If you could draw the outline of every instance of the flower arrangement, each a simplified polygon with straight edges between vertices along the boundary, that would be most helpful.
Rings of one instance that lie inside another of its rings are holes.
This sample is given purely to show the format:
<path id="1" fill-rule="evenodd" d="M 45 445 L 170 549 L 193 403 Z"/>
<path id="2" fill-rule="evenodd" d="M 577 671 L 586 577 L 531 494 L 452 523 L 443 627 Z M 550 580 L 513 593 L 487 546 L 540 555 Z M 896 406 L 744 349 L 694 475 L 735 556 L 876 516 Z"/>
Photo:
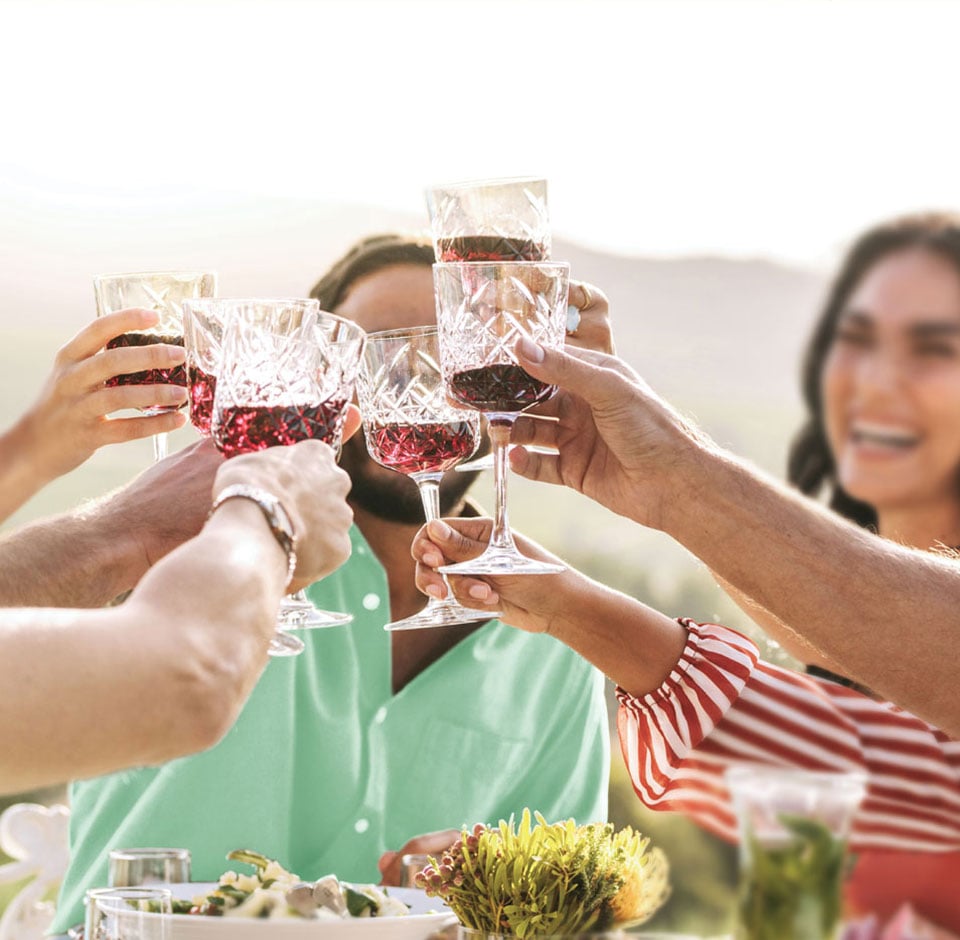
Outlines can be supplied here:
<path id="1" fill-rule="evenodd" d="M 512 819 L 493 828 L 478 824 L 471 832 L 466 830 L 438 861 L 434 859 L 417 875 L 416 884 L 432 896 L 440 896 L 454 912 L 463 926 L 493 935 L 527 938 L 573 935 L 643 923 L 660 907 L 668 895 L 668 864 L 661 850 L 649 847 L 649 840 L 628 827 L 615 833 L 611 824 L 576 825 L 573 820 L 550 824 L 538 813 L 532 826 L 530 810 L 524 810 L 518 827 Z"/>

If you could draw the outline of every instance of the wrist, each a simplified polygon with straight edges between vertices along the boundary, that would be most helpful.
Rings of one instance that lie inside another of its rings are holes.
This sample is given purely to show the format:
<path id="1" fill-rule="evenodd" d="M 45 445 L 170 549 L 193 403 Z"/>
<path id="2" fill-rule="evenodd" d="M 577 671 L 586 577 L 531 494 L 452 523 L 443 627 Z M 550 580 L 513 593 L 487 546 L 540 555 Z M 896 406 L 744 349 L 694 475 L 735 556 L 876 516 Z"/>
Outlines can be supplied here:
<path id="1" fill-rule="evenodd" d="M 36 435 L 31 426 L 29 413 L 22 417 L 11 427 L 0 435 L 0 489 L 4 493 L 3 502 L 12 505 L 11 510 L 27 500 L 56 476 L 44 462 L 38 446 Z"/>
<path id="2" fill-rule="evenodd" d="M 252 500 L 232 499 L 223 503 L 209 518 L 201 533 L 201 537 L 222 538 L 230 551 L 234 551 L 243 539 L 256 539 L 257 544 L 263 544 L 262 558 L 259 552 L 254 556 L 255 562 L 251 567 L 260 572 L 268 566 L 271 579 L 275 579 L 282 590 L 288 583 L 289 560 L 286 552 L 274 536 L 261 509 Z"/>
<path id="3" fill-rule="evenodd" d="M 284 553 L 287 561 L 287 576 L 286 585 L 291 584 L 297 565 L 297 554 L 296 550 L 297 534 L 293 521 L 280 499 L 266 489 L 248 484 L 236 483 L 225 487 L 217 493 L 210 511 L 211 518 L 226 503 L 241 501 L 256 507 L 260 513 L 275 541 Z"/>

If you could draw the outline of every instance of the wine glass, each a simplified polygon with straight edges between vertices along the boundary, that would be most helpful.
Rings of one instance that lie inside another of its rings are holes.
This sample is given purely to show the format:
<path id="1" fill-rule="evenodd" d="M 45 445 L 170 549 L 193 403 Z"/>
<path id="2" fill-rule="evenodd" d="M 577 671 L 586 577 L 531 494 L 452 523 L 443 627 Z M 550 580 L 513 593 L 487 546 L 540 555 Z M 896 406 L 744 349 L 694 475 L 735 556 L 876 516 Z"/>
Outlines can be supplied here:
<path id="1" fill-rule="evenodd" d="M 123 848 L 111 850 L 109 854 L 109 871 L 108 882 L 110 887 L 135 887 L 189 882 L 191 878 L 191 852 L 184 848 Z"/>
<path id="2" fill-rule="evenodd" d="M 107 348 L 138 346 L 160 343 L 184 346 L 182 310 L 182 302 L 188 298 L 213 297 L 216 292 L 216 274 L 207 272 L 154 272 L 104 275 L 94 277 L 94 289 L 98 317 L 132 307 L 151 309 L 161 315 L 157 326 L 138 332 L 123 334 L 107 342 Z M 183 365 L 167 369 L 154 369 L 114 376 L 105 383 L 108 387 L 127 385 L 171 384 L 186 386 L 186 371 Z M 155 461 L 164 458 L 167 452 L 167 433 L 153 435 Z M 140 409 L 143 414 L 150 415 L 177 409 L 172 406 L 158 406 Z"/>
<path id="3" fill-rule="evenodd" d="M 469 181 L 434 187 L 426 193 L 437 262 L 478 261 L 542 261 L 550 259 L 551 235 L 547 199 L 547 182 L 543 178 L 523 177 L 515 178 Z"/>
<path id="4" fill-rule="evenodd" d="M 189 412 L 191 423 L 202 436 L 210 437 L 213 405 L 227 315 L 224 305 L 214 298 L 184 300 L 182 306 Z"/>
<path id="5" fill-rule="evenodd" d="M 429 326 L 371 333 L 368 338 L 357 386 L 367 449 L 376 463 L 410 477 L 418 487 L 427 523 L 439 517 L 439 485 L 445 472 L 476 451 L 480 438 L 479 415 L 473 411 L 456 407 L 448 401 L 439 362 L 439 344 L 437 327 Z M 430 597 L 425 608 L 412 616 L 386 624 L 385 630 L 398 630 L 445 626 L 489 620 L 499 615 L 467 608 L 457 602 L 448 586 L 448 596 L 442 600 Z"/>
<path id="6" fill-rule="evenodd" d="M 274 446 L 290 445 L 306 439 L 319 439 L 338 449 L 347 405 L 351 399 L 366 334 L 355 324 L 320 311 L 317 300 L 284 299 L 278 300 L 224 300 L 221 306 L 226 322 L 210 431 L 216 445 L 228 458 Z M 317 611 L 301 591 L 281 602 L 277 631 L 268 650 L 273 655 L 295 655 L 304 649 L 303 643 L 282 629 L 341 625 L 353 620 L 348 613 Z"/>
<path id="7" fill-rule="evenodd" d="M 428 189 L 426 195 L 437 262 L 478 261 L 545 261 L 550 259 L 551 239 L 546 179 L 522 177 L 461 182 Z M 457 472 L 474 472 L 493 469 L 493 454 L 487 454 L 456 466 Z"/>
<path id="8" fill-rule="evenodd" d="M 172 892 L 168 889 L 153 887 L 118 887 L 88 890 L 85 898 L 86 908 L 83 940 L 170 940 L 172 933 L 170 918 L 172 911 Z"/>
<path id="9" fill-rule="evenodd" d="M 513 424 L 520 412 L 550 398 L 557 389 L 531 377 L 518 363 L 513 348 L 523 335 L 548 348 L 563 348 L 568 292 L 569 265 L 563 262 L 462 262 L 434 264 L 433 270 L 437 303 L 442 373 L 451 398 L 485 413 L 494 450 L 495 521 L 488 548 L 476 559 L 440 568 L 443 573 L 480 575 L 552 573 L 563 570 L 563 566 L 527 558 L 516 549 L 507 518 L 507 449 Z"/>

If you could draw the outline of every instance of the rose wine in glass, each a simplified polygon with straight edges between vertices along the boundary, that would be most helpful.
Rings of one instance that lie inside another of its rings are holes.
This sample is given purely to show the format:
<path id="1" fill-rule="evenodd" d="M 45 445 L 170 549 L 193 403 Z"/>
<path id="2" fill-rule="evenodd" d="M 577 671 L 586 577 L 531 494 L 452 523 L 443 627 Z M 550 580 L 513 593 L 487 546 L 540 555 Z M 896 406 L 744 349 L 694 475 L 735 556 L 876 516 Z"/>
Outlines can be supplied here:
<path id="1" fill-rule="evenodd" d="M 410 477 L 418 487 L 427 523 L 440 517 L 439 491 L 443 474 L 475 452 L 480 440 L 479 416 L 476 412 L 455 407 L 448 400 L 439 361 L 439 343 L 437 327 L 428 326 L 379 332 L 369 334 L 357 386 L 363 421 L 367 450 L 376 463 Z M 457 602 L 447 584 L 447 595 L 443 600 L 430 597 L 425 608 L 415 614 L 384 625 L 388 631 L 440 627 L 490 620 L 499 615 L 494 612 L 471 609 Z"/>
<path id="2" fill-rule="evenodd" d="M 352 396 L 365 338 L 364 332 L 351 322 L 320 311 L 317 300 L 225 300 L 220 303 L 226 325 L 219 361 L 210 431 L 217 447 L 228 457 L 276 446 L 285 446 L 309 439 L 321 440 L 338 450 L 348 402 Z M 349 624 L 350 614 L 317 610 L 301 590 L 282 601 L 278 618 L 278 629 L 270 648 L 271 655 L 295 655 L 304 649 L 303 643 L 285 630 Z"/>
<path id="3" fill-rule="evenodd" d="M 495 521 L 487 550 L 476 559 L 440 568 L 443 573 L 481 575 L 553 573 L 562 570 L 562 566 L 527 558 L 517 550 L 507 519 L 507 452 L 512 424 L 521 412 L 548 399 L 556 389 L 530 376 L 517 362 L 513 348 L 522 336 L 549 348 L 562 349 L 565 330 L 569 265 L 555 262 L 460 262 L 434 264 L 441 362 L 446 388 L 453 399 L 482 412 L 487 418 L 494 456 Z"/>
<path id="4" fill-rule="evenodd" d="M 133 307 L 155 310 L 160 316 L 158 324 L 149 330 L 124 334 L 108 342 L 107 348 L 139 346 L 161 343 L 184 346 L 182 303 L 189 298 L 213 297 L 216 291 L 216 274 L 201 272 L 153 272 L 98 276 L 94 278 L 94 291 L 98 316 Z M 184 365 L 167 369 L 152 369 L 113 377 L 106 382 L 106 386 L 169 384 L 187 386 L 187 377 Z M 161 460 L 167 453 L 167 437 L 166 433 L 153 436 L 155 460 Z M 170 406 L 158 406 L 140 409 L 143 414 L 151 415 L 177 409 Z"/>

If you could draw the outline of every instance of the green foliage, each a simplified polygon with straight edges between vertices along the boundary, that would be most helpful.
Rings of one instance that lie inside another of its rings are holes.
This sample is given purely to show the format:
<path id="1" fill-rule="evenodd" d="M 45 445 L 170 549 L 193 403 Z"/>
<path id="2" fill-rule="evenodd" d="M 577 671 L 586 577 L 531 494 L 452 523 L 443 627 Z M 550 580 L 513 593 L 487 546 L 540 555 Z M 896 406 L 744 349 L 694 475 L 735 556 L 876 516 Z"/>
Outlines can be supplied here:
<path id="1" fill-rule="evenodd" d="M 842 878 L 845 854 L 845 840 L 835 837 L 827 826 L 807 818 L 784 815 L 779 820 L 793 837 L 774 846 L 763 844 L 753 836 L 748 842 L 748 858 L 739 905 L 739 916 L 736 937 L 740 940 L 828 940 L 834 936 L 840 924 Z"/>
<path id="2" fill-rule="evenodd" d="M 416 880 L 432 896 L 440 896 L 455 911 L 462 925 L 488 933 L 526 938 L 577 934 L 646 920 L 667 896 L 665 856 L 632 830 L 614 833 L 612 825 L 599 823 L 577 827 L 573 820 L 549 825 L 539 813 L 533 826 L 530 811 L 525 809 L 518 827 L 511 820 L 491 829 L 478 824 L 471 832 L 463 831 L 459 840 L 439 860 L 433 859 Z"/>

